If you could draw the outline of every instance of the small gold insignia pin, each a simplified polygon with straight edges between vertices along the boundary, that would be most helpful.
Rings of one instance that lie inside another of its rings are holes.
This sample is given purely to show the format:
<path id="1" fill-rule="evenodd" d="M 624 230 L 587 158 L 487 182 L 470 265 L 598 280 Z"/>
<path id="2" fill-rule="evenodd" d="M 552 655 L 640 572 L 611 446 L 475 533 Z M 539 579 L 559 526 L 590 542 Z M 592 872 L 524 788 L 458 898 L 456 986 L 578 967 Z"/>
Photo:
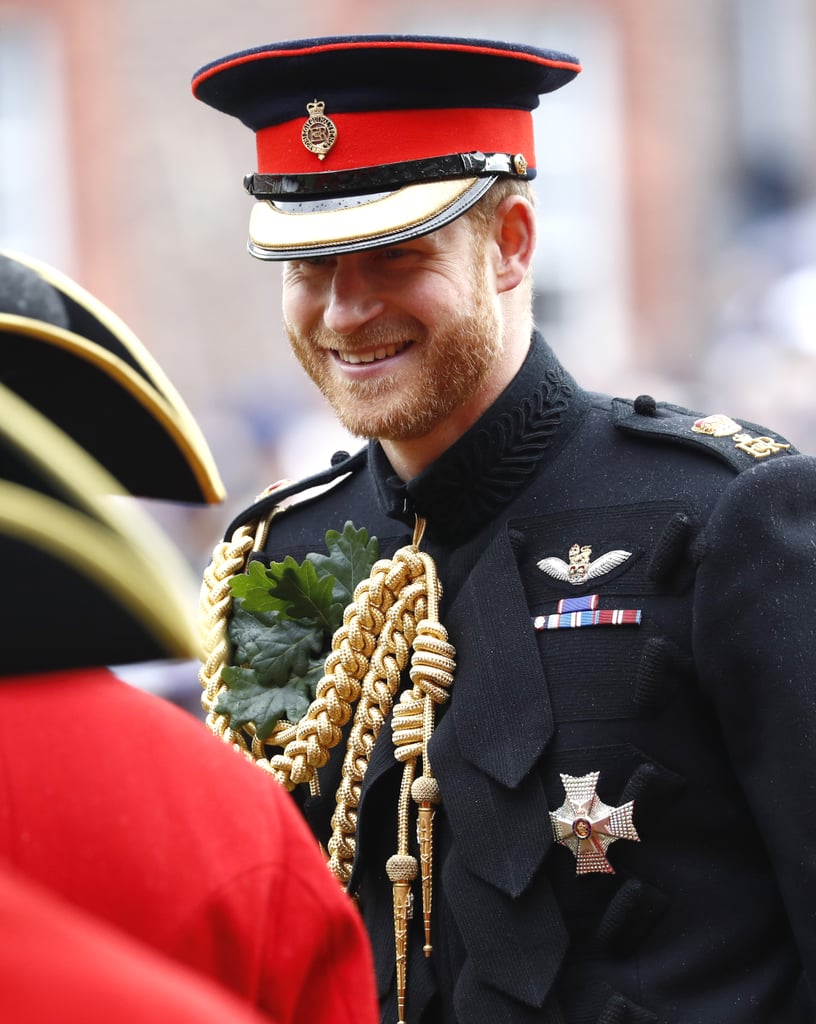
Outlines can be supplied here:
<path id="1" fill-rule="evenodd" d="M 319 159 L 323 160 L 337 140 L 337 128 L 330 118 L 324 115 L 325 103 L 321 100 L 316 99 L 306 105 L 309 116 L 302 128 L 301 136 L 303 144 L 307 150 L 317 155 Z"/>
<path id="2" fill-rule="evenodd" d="M 790 448 L 790 444 L 781 443 L 768 436 L 751 437 L 748 433 L 740 433 L 735 435 L 733 439 L 737 448 L 757 459 L 763 458 Z"/>
<path id="3" fill-rule="evenodd" d="M 733 435 L 742 430 L 741 426 L 729 417 L 723 414 L 713 414 L 700 419 L 696 420 L 691 429 L 694 432 L 716 437 L 724 437 Z"/>

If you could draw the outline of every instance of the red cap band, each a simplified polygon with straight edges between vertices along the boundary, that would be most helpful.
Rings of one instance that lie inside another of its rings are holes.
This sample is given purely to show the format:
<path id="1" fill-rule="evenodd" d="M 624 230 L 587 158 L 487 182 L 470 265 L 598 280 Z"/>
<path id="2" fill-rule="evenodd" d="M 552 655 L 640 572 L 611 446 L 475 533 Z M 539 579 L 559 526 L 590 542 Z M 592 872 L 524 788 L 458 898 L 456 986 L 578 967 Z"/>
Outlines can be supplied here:
<path id="1" fill-rule="evenodd" d="M 450 109 L 393 110 L 362 113 L 333 113 L 327 108 L 324 113 L 337 128 L 337 141 L 322 160 L 303 145 L 301 133 L 308 116 L 305 110 L 303 118 L 261 129 L 256 133 L 258 172 L 264 174 L 303 174 L 347 170 L 466 152 L 523 154 L 531 168 L 535 167 L 533 125 L 531 112 L 524 110 L 462 108 Z"/>

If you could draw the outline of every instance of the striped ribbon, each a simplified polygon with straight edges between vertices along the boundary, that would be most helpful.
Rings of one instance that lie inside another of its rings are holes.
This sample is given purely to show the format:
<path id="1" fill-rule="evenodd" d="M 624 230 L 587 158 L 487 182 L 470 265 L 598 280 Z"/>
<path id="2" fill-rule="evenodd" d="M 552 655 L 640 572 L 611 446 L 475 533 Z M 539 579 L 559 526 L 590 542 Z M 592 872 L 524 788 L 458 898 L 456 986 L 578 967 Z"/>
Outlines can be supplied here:
<path id="1" fill-rule="evenodd" d="M 599 595 L 595 594 L 560 600 L 555 613 L 535 617 L 532 622 L 537 631 L 566 628 L 577 628 L 585 626 L 614 625 L 640 625 L 642 613 L 640 609 L 598 609 Z"/>

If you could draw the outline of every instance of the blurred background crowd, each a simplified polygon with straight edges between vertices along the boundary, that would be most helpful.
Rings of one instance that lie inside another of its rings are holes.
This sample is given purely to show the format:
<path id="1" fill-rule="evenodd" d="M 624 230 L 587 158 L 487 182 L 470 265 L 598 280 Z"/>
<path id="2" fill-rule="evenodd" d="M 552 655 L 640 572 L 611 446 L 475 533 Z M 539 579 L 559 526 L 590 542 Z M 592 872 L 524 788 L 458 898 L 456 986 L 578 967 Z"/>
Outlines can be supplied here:
<path id="1" fill-rule="evenodd" d="M 816 447 L 816 0 L 516 0 L 506 5 L 487 0 L 316 0 L 304 5 L 264 0 L 0 0 L 0 247 L 28 253 L 59 267 L 113 308 L 155 354 L 203 427 L 230 495 L 225 506 L 208 509 L 152 507 L 197 570 L 203 568 L 229 520 L 269 482 L 323 468 L 336 448 L 354 449 L 292 358 L 280 324 L 278 268 L 249 258 L 244 247 L 251 201 L 242 188 L 243 175 L 254 169 L 254 140 L 248 129 L 192 100 L 189 83 L 196 68 L 229 52 L 289 38 L 352 33 L 428 33 L 516 40 L 577 54 L 585 69 L 570 88 L 544 100 L 536 115 L 540 240 L 536 273 L 536 320 L 557 353 L 585 387 L 630 397 L 646 392 L 664 400 L 766 424 L 809 452 Z"/>

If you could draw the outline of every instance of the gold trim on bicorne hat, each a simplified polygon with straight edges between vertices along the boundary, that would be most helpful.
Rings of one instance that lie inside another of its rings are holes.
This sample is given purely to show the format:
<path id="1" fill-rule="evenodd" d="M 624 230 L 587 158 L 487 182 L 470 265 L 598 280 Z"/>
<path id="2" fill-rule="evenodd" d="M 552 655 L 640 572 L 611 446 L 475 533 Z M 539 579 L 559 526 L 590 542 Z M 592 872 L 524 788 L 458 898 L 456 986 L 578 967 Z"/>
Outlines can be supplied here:
<path id="1" fill-rule="evenodd" d="M 151 517 L 125 494 L 116 481 L 66 434 L 5 386 L 0 385 L 0 541 L 9 593 L 2 620 L 8 636 L 0 665 L 1 674 L 168 658 L 200 657 L 201 648 L 194 607 L 195 579 L 186 560 Z"/>
<path id="2" fill-rule="evenodd" d="M 98 299 L 60 271 L 27 255 L 0 249 L 0 255 L 35 273 L 65 301 L 69 322 L 68 328 L 42 320 L 0 310 L 0 371 L 13 371 L 5 374 L 6 383 L 50 419 L 58 420 L 54 398 L 69 386 L 63 379 L 53 382 L 49 398 L 48 378 L 53 357 L 53 372 L 62 374 L 68 360 L 78 377 L 72 379 L 79 389 L 84 381 L 91 393 L 62 394 L 60 401 L 71 421 L 57 422 L 110 471 L 129 490 L 141 496 L 183 501 L 212 503 L 224 500 L 225 490 L 207 442 L 185 402 L 150 352 L 121 319 Z M 111 443 L 111 425 L 95 421 L 95 409 L 105 396 L 116 405 L 121 396 L 121 417 L 113 427 L 122 441 L 119 449 Z M 128 445 L 139 446 L 139 460 L 134 459 Z M 125 408 L 131 410 L 133 421 L 125 423 Z M 138 474 L 138 486 L 134 486 L 133 474 Z"/>

